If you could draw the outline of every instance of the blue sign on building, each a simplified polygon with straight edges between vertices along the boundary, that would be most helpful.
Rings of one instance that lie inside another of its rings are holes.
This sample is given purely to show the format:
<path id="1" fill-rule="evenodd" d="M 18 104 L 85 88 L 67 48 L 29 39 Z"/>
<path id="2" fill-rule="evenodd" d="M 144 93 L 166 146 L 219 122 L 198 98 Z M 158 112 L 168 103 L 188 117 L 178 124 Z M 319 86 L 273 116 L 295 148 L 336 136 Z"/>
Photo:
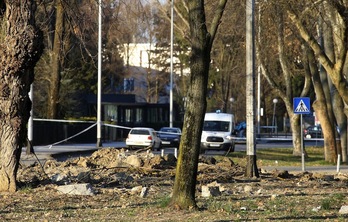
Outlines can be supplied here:
<path id="1" fill-rule="evenodd" d="M 297 114 L 309 114 L 311 113 L 310 108 L 310 98 L 308 97 L 297 97 L 293 98 L 293 105 L 294 113 Z"/>

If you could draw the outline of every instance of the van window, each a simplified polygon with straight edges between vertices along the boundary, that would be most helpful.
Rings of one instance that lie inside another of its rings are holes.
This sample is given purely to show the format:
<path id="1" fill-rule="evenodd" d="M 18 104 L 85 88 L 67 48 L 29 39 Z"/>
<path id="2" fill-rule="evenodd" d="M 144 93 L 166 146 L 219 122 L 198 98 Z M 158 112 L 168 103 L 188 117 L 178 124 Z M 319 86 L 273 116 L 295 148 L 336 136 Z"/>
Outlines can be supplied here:
<path id="1" fill-rule="evenodd" d="M 203 131 L 216 131 L 225 132 L 229 132 L 229 126 L 230 122 L 226 121 L 204 121 Z"/>

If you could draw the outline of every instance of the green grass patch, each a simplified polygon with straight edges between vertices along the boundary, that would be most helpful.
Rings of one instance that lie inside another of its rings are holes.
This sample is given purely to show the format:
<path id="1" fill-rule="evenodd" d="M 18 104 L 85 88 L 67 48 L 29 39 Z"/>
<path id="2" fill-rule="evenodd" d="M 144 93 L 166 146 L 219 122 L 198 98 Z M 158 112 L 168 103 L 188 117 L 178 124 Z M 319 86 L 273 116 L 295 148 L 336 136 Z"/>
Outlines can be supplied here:
<path id="1" fill-rule="evenodd" d="M 321 201 L 321 205 L 322 209 L 327 210 L 338 208 L 343 204 L 345 198 L 343 194 L 334 194 L 327 197 Z"/>
<path id="2" fill-rule="evenodd" d="M 258 166 L 301 166 L 301 156 L 293 156 L 293 148 L 284 148 L 278 147 L 280 148 L 273 148 L 259 149 L 256 151 L 257 161 Z M 307 156 L 305 157 L 305 161 L 307 166 L 318 166 L 333 165 L 324 160 L 324 148 L 320 147 L 306 147 Z M 242 166 L 246 165 L 246 151 L 239 151 L 228 154 L 233 160 L 234 162 Z"/>
<path id="3" fill-rule="evenodd" d="M 164 208 L 168 206 L 171 200 L 171 197 L 169 196 L 165 196 L 161 198 L 160 198 L 158 203 L 159 205 L 159 207 Z"/>
<path id="4" fill-rule="evenodd" d="M 31 192 L 33 188 L 32 188 L 31 184 L 26 184 L 18 189 L 20 190 L 18 191 L 25 193 L 30 193 Z"/>

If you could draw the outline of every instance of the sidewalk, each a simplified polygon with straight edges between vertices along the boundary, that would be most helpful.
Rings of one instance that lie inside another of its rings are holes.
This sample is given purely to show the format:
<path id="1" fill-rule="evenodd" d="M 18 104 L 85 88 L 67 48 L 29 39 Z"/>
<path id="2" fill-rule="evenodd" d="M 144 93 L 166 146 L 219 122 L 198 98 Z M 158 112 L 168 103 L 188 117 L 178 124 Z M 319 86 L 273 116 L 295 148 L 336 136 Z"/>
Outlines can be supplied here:
<path id="1" fill-rule="evenodd" d="M 302 166 L 271 166 L 261 167 L 261 169 L 263 169 L 267 171 L 272 171 L 276 170 L 283 171 L 285 170 L 289 172 L 290 173 L 311 172 L 326 173 L 335 174 L 339 173 L 348 174 L 348 165 L 342 165 L 338 168 L 340 169 L 337 169 L 337 166 L 306 166 L 304 167 L 304 171 L 302 170 Z"/>
<path id="2" fill-rule="evenodd" d="M 34 150 L 35 154 L 26 155 L 26 147 L 22 148 L 20 163 L 25 165 L 29 165 L 35 163 L 38 159 L 42 163 L 50 159 L 56 159 L 60 161 L 63 161 L 69 158 L 81 156 L 85 156 L 90 154 L 98 149 L 94 143 L 90 143 L 86 144 L 65 144 L 50 146 L 51 145 L 41 146 L 34 146 Z M 107 147 L 118 148 L 125 147 L 125 142 L 103 142 L 103 148 L 109 148 Z"/>
<path id="3" fill-rule="evenodd" d="M 50 159 L 54 159 L 51 155 L 47 154 L 31 154 L 27 155 L 25 152 L 22 152 L 20 159 L 20 164 L 26 166 L 28 166 L 34 164 L 34 163 L 39 161 L 42 165 L 43 164 L 48 160 Z"/>

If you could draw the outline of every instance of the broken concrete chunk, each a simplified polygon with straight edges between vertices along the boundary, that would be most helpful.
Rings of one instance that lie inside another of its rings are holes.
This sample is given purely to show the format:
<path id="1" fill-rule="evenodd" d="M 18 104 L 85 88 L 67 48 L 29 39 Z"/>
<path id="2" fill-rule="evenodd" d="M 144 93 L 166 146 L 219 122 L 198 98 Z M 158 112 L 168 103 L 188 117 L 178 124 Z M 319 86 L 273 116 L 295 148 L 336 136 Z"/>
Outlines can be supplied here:
<path id="1" fill-rule="evenodd" d="M 66 194 L 79 195 L 94 195 L 95 193 L 94 189 L 93 188 L 90 183 L 87 183 L 83 184 L 75 184 L 60 186 L 56 189 L 62 193 Z"/>

